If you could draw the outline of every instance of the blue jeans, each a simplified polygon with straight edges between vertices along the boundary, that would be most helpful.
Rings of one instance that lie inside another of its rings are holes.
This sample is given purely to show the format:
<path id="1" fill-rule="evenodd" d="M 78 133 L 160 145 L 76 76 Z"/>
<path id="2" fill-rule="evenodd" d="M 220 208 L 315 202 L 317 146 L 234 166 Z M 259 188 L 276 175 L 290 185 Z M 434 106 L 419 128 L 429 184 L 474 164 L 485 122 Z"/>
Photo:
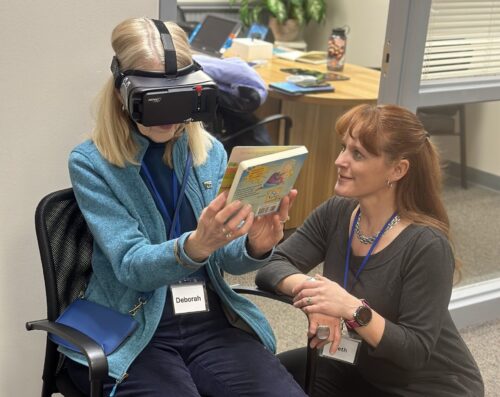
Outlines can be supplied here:
<path id="1" fill-rule="evenodd" d="M 139 396 L 144 397 L 165 396 L 180 397 L 197 397 L 204 396 L 223 397 L 243 396 L 276 397 L 306 397 L 306 395 L 275 356 L 265 348 L 256 337 L 230 325 L 222 309 L 219 298 L 213 290 L 207 288 L 210 312 L 174 316 L 169 292 L 162 318 L 153 338 L 129 368 L 127 377 L 117 388 L 115 397 Z M 73 381 L 84 393 L 89 394 L 88 368 L 67 359 L 67 370 Z M 116 381 L 109 377 L 104 383 L 104 395 L 108 396 Z"/>

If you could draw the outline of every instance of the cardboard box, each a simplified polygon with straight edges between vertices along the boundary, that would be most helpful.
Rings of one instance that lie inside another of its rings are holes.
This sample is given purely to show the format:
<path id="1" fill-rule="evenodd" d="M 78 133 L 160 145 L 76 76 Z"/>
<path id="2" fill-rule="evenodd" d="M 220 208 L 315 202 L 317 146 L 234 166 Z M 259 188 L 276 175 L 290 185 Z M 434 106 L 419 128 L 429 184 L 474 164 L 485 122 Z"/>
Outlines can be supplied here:
<path id="1" fill-rule="evenodd" d="M 273 50 L 273 44 L 268 42 L 256 39 L 246 38 L 234 38 L 230 50 L 230 55 L 239 57 L 247 61 L 259 60 L 272 58 Z"/>

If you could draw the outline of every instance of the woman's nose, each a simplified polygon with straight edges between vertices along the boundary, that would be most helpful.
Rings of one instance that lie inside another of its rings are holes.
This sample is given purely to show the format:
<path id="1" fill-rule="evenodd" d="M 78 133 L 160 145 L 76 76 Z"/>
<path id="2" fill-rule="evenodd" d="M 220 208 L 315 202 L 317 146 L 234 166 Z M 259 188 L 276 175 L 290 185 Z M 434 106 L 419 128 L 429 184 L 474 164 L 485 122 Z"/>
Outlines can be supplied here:
<path id="1" fill-rule="evenodd" d="M 346 160 L 345 155 L 345 151 L 341 151 L 337 157 L 334 163 L 336 167 L 341 167 L 345 166 Z"/>

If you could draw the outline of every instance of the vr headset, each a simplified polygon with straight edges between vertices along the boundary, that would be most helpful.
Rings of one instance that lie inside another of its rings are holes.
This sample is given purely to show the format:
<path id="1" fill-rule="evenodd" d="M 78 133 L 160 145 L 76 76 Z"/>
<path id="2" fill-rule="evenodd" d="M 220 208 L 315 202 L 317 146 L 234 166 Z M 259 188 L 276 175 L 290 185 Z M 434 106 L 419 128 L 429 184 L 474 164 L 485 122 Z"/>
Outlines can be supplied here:
<path id="1" fill-rule="evenodd" d="M 129 70 L 121 71 L 118 59 L 114 55 L 111 68 L 115 81 L 115 87 L 119 90 L 124 107 L 132 120 L 145 126 L 151 126 L 173 124 L 195 121 L 209 121 L 214 119 L 217 102 L 217 86 L 213 80 L 201 70 L 201 66 L 195 62 L 177 71 L 176 54 L 171 35 L 162 21 L 152 20 L 160 33 L 161 40 L 164 48 L 165 72 L 149 72 L 138 70 Z"/>

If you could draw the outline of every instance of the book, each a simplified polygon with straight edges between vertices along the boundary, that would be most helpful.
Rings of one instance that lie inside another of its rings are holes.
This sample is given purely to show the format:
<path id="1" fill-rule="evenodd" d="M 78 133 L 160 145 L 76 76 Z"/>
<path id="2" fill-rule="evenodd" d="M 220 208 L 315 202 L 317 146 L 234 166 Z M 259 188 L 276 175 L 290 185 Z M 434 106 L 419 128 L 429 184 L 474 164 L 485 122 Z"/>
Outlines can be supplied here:
<path id="1" fill-rule="evenodd" d="M 290 95 L 301 95 L 315 93 L 334 92 L 334 87 L 328 83 L 324 84 L 311 86 L 307 87 L 301 86 L 291 82 L 286 81 L 284 82 L 278 82 L 270 83 L 269 87 L 283 93 Z"/>
<path id="2" fill-rule="evenodd" d="M 280 58 L 289 60 L 297 62 L 312 64 L 326 64 L 327 58 L 327 51 L 310 51 L 306 52 L 297 50 L 292 50 L 290 51 L 275 51 L 275 55 Z"/>
<path id="3" fill-rule="evenodd" d="M 229 190 L 227 204 L 233 201 L 238 200 L 252 205 L 252 210 L 257 217 L 278 211 L 281 199 L 290 192 L 297 178 L 307 156 L 308 152 L 304 145 L 298 146 L 235 146 L 231 153 L 219 192 Z"/>

